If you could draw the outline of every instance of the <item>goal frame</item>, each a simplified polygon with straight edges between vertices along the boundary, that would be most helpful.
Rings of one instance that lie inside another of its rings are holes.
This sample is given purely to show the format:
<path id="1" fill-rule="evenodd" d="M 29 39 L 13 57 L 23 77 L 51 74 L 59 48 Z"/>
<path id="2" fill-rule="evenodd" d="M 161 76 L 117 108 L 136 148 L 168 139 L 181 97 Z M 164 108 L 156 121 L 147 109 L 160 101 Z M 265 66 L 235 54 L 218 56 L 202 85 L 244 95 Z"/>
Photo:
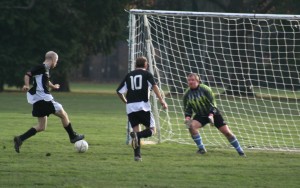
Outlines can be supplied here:
<path id="1" fill-rule="evenodd" d="M 156 65 L 155 58 L 151 58 L 154 56 L 154 50 L 153 45 L 151 42 L 151 36 L 150 31 L 148 24 L 147 15 L 152 15 L 173 16 L 178 16 L 201 17 L 219 17 L 231 19 L 247 18 L 250 19 L 275 19 L 300 20 L 300 15 L 275 14 L 262 14 L 240 13 L 232 13 L 210 12 L 201 12 L 179 11 L 169 11 L 155 10 L 151 10 L 131 9 L 129 12 L 129 37 L 128 41 L 129 47 L 129 70 L 134 70 L 134 62 L 136 57 L 135 54 L 135 35 L 136 29 L 135 31 L 136 24 L 135 15 L 144 16 L 144 27 L 146 31 L 146 54 L 143 55 L 147 56 L 149 66 L 149 70 L 153 75 L 156 71 Z M 162 141 L 160 124 L 158 114 L 159 116 L 158 109 L 158 104 L 156 96 L 153 94 L 151 94 L 152 105 L 153 105 L 152 109 L 154 113 L 154 116 L 156 124 L 157 132 L 157 138 L 159 143 Z"/>

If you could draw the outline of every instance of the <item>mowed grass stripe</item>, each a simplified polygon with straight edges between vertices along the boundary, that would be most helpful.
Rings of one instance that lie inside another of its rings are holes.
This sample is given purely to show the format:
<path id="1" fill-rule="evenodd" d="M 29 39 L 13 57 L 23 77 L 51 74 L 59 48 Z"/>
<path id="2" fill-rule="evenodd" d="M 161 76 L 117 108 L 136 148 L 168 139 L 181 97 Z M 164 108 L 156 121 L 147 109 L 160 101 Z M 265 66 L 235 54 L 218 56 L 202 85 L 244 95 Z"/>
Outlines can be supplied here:
<path id="1" fill-rule="evenodd" d="M 143 160 L 140 164 L 133 161 L 133 153 L 131 147 L 125 144 L 126 121 L 125 106 L 121 103 L 116 95 L 102 94 L 58 93 L 54 93 L 55 99 L 63 105 L 68 113 L 76 131 L 85 134 L 90 146 L 88 152 L 82 154 L 76 153 L 58 119 L 54 116 L 49 117 L 47 130 L 27 140 L 22 147 L 20 155 L 14 152 L 12 140 L 13 136 L 22 133 L 36 123 L 36 119 L 31 117 L 31 107 L 26 101 L 24 93 L 0 93 L 0 138 L 1 144 L 0 167 L 0 187 L 299 187 L 300 154 L 295 152 L 270 152 L 246 150 L 248 158 L 240 158 L 233 149 L 220 149 L 209 146 L 207 155 L 199 156 L 195 154 L 196 149 L 195 145 L 186 145 L 167 142 L 155 145 L 144 145 L 142 149 Z M 46 156 L 46 153 L 51 153 L 51 156 Z"/>

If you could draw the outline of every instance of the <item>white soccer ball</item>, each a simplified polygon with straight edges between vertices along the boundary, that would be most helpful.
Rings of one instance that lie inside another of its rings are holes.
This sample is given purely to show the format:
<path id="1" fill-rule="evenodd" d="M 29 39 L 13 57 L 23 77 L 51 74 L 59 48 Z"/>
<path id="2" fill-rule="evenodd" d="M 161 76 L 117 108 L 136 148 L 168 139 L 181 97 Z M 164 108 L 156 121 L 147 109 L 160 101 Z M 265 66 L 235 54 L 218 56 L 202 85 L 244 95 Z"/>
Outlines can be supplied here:
<path id="1" fill-rule="evenodd" d="M 86 152 L 88 149 L 88 143 L 84 140 L 80 140 L 76 142 L 75 143 L 74 145 L 77 152 L 82 153 Z"/>

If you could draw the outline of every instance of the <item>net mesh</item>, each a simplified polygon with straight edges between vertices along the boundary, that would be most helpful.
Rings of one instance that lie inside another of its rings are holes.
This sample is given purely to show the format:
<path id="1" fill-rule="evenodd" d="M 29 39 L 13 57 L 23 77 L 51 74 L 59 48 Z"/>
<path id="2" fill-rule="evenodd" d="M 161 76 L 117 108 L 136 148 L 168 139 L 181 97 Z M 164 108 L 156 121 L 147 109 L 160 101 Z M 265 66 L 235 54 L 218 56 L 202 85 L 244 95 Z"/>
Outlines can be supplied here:
<path id="1" fill-rule="evenodd" d="M 167 111 L 159 107 L 153 109 L 156 115 L 160 141 L 171 141 L 188 144 L 194 144 L 184 124 L 184 112 L 182 100 L 183 95 L 188 86 L 186 78 L 190 72 L 198 73 L 203 83 L 211 87 L 215 94 L 218 107 L 221 111 L 225 120 L 244 148 L 252 148 L 268 150 L 300 150 L 300 132 L 299 128 L 300 122 L 299 105 L 300 91 L 299 76 L 300 24 L 298 19 L 292 19 L 268 18 L 223 17 L 197 15 L 171 14 L 166 15 L 155 12 L 151 14 L 135 14 L 131 11 L 130 18 L 130 66 L 132 70 L 134 59 L 139 56 L 147 56 L 155 78 L 164 95 L 169 107 Z M 200 130 L 204 144 L 219 147 L 231 147 L 226 138 L 214 127 L 208 125 Z M 156 103 L 155 98 L 151 103 Z"/>

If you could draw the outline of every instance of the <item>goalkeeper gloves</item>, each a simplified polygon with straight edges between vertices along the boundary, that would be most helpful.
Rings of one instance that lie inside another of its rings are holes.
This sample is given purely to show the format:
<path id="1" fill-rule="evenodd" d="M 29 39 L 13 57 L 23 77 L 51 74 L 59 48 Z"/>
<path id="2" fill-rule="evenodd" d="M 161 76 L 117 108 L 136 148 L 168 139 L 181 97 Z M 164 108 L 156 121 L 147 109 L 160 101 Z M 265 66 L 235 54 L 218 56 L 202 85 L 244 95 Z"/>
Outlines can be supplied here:
<path id="1" fill-rule="evenodd" d="M 208 117 L 209 119 L 209 123 L 210 121 L 211 126 L 214 126 L 214 116 L 211 112 Z"/>
<path id="2" fill-rule="evenodd" d="M 192 123 L 192 119 L 186 119 L 184 123 L 185 124 L 187 129 L 189 129 L 190 128 Z"/>

